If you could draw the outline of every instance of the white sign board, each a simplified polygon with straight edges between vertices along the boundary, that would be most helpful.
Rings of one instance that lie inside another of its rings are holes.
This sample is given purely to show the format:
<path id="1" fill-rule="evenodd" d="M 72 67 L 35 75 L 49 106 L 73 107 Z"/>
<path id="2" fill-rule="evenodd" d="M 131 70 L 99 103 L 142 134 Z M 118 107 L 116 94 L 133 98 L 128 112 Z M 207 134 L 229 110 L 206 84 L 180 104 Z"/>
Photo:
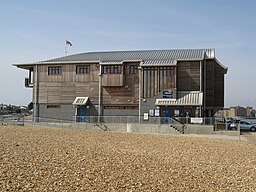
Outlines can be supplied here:
<path id="1" fill-rule="evenodd" d="M 155 112 L 155 116 L 158 117 L 160 116 L 159 111 L 159 109 L 156 109 Z"/>
<path id="2" fill-rule="evenodd" d="M 149 116 L 153 117 L 154 115 L 154 110 L 149 110 Z"/>
<path id="3" fill-rule="evenodd" d="M 144 120 L 148 120 L 149 116 L 149 114 L 148 113 L 144 113 Z"/>
<path id="4" fill-rule="evenodd" d="M 192 118 L 191 116 L 191 123 L 198 124 L 202 124 L 203 122 L 203 118 L 195 117 Z"/>

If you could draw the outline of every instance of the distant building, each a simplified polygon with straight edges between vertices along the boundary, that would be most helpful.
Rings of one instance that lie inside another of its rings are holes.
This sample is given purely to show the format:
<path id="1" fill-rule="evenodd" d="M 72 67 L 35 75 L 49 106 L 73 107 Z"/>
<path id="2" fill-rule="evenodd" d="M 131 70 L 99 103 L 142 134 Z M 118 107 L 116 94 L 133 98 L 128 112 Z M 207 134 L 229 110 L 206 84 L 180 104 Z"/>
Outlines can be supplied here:
<path id="1" fill-rule="evenodd" d="M 25 112 L 27 108 L 23 106 L 22 108 L 22 106 L 18 106 L 9 104 L 10 105 L 5 104 L 1 103 L 3 104 L 0 104 L 0 115 L 4 115 L 14 113 L 18 113 Z"/>
<path id="2" fill-rule="evenodd" d="M 255 117 L 255 114 L 253 113 L 254 111 L 253 107 L 249 106 L 247 106 L 246 109 L 246 114 L 247 112 L 246 116 L 249 117 Z"/>
<path id="3" fill-rule="evenodd" d="M 235 108 L 236 112 L 236 116 L 241 117 L 246 117 L 247 115 L 247 111 L 245 107 L 238 106 L 236 107 Z"/>
<path id="4" fill-rule="evenodd" d="M 231 107 L 229 108 L 225 108 L 222 110 L 220 110 L 217 114 L 216 112 L 216 116 L 229 117 L 234 117 L 232 118 L 239 117 L 255 117 L 255 109 L 254 111 L 253 107 L 247 106 L 246 108 L 238 105 L 238 106 Z"/>

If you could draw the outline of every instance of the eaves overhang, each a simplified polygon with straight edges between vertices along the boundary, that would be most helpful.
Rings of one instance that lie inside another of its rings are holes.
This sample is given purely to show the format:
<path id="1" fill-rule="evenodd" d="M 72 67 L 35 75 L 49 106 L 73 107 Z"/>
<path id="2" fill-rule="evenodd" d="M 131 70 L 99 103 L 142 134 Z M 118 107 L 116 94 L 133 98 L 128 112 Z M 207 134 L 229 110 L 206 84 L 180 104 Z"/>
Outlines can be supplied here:
<path id="1" fill-rule="evenodd" d="M 216 58 L 213 59 L 224 69 L 224 73 L 227 74 L 228 68 L 229 67 L 225 67 L 222 63 L 221 65 L 221 61 L 220 63 Z"/>
<path id="2" fill-rule="evenodd" d="M 95 61 L 63 61 L 47 62 L 39 62 L 31 63 L 17 64 L 13 64 L 13 66 L 15 66 L 19 68 L 26 69 L 28 70 L 34 66 L 39 65 L 51 65 L 66 64 L 81 64 L 94 63 L 98 63 L 101 61 L 97 60 L 93 60 Z"/>
<path id="3" fill-rule="evenodd" d="M 177 98 L 175 99 L 163 99 L 165 98 L 160 99 L 156 99 L 155 104 L 157 106 L 202 106 L 203 104 L 203 92 L 197 91 L 193 91 L 189 92 L 185 91 L 181 91 L 177 93 Z"/>

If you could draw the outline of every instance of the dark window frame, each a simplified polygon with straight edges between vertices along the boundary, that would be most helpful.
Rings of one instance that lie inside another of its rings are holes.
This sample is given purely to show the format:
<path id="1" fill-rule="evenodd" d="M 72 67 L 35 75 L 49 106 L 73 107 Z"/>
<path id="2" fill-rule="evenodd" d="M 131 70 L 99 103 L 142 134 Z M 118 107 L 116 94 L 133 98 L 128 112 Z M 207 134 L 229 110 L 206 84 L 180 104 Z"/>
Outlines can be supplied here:
<path id="1" fill-rule="evenodd" d="M 62 73 L 62 66 L 49 66 L 48 69 L 48 75 L 61 75 Z"/>
<path id="2" fill-rule="evenodd" d="M 139 108 L 139 106 L 104 106 L 104 109 L 115 110 L 138 110 Z"/>
<path id="3" fill-rule="evenodd" d="M 103 65 L 103 74 L 122 74 L 122 66 L 118 65 Z"/>
<path id="4" fill-rule="evenodd" d="M 76 74 L 86 74 L 90 73 L 90 65 L 76 65 Z"/>
<path id="5" fill-rule="evenodd" d="M 138 72 L 138 65 L 130 65 L 129 68 L 129 74 L 137 74 Z"/>
<path id="6" fill-rule="evenodd" d="M 60 109 L 61 107 L 61 105 L 59 104 L 48 104 L 47 107 L 47 109 Z"/>

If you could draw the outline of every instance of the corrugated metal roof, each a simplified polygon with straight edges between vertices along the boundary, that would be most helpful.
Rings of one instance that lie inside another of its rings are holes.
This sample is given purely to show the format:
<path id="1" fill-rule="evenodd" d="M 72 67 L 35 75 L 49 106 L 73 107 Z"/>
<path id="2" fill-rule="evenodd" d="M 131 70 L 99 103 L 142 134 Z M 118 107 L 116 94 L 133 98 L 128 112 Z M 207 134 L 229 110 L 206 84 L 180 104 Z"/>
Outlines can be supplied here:
<path id="1" fill-rule="evenodd" d="M 224 69 L 226 74 L 228 68 L 221 64 L 215 57 L 215 49 L 174 49 L 172 50 L 148 50 L 126 51 L 120 51 L 98 52 L 89 52 L 71 55 L 67 56 L 34 63 L 24 64 L 13 64 L 20 68 L 29 69 L 32 65 L 51 64 L 61 64 L 92 63 L 100 63 L 102 64 L 120 62 L 120 63 L 129 62 L 141 62 L 141 66 L 155 66 L 153 65 L 162 66 L 167 66 L 176 65 L 178 61 L 193 61 L 193 60 L 197 61 L 205 59 L 213 59 Z"/>
<path id="2" fill-rule="evenodd" d="M 110 61 L 106 61 L 104 62 L 100 62 L 101 65 L 121 65 L 124 63 L 121 61 L 117 61 L 119 62 L 114 61 L 116 62 Z"/>
<path id="3" fill-rule="evenodd" d="M 150 65 L 148 66 L 152 65 L 156 65 L 154 64 L 161 65 L 176 65 L 177 63 L 177 61 L 175 60 L 164 60 L 160 59 L 162 60 L 147 60 L 143 61 L 142 66 L 143 66 Z"/>
<path id="4" fill-rule="evenodd" d="M 177 99 L 156 99 L 155 105 L 160 106 L 164 105 L 165 106 L 202 106 L 203 102 L 203 93 L 198 91 L 196 91 L 188 92 L 182 91 L 177 93 Z"/>
<path id="5" fill-rule="evenodd" d="M 72 55 L 45 61 L 45 62 L 49 62 L 72 61 L 92 61 L 99 60 L 105 62 L 111 61 L 115 62 L 127 60 L 139 60 L 148 61 L 159 60 L 163 61 L 165 60 L 169 61 L 178 60 L 201 60 L 205 58 L 214 58 L 214 49 L 176 49 L 172 50 L 149 50 L 127 51 L 120 51 L 98 52 L 89 52 Z"/>

